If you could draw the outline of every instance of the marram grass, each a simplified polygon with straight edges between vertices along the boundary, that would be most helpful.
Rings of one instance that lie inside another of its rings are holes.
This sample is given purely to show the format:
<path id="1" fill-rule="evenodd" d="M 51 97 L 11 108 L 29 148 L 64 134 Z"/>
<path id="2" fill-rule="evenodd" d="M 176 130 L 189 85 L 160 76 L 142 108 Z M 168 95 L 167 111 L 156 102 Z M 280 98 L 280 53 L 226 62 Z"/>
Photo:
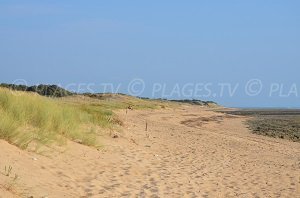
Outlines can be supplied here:
<path id="1" fill-rule="evenodd" d="M 36 145 L 37 148 L 41 146 L 53 143 L 63 143 L 68 139 L 90 146 L 98 146 L 97 139 L 96 129 L 110 128 L 111 129 L 122 123 L 113 112 L 113 110 L 121 109 L 125 109 L 129 106 L 134 105 L 134 109 L 154 109 L 176 105 L 172 103 L 151 100 L 143 100 L 128 96 L 121 96 L 116 95 L 107 100 L 92 99 L 88 97 L 77 96 L 60 98 L 49 98 L 33 93 L 28 92 L 14 91 L 4 88 L 0 88 L 0 139 L 3 139 L 25 150 L 30 145 Z"/>
<path id="2" fill-rule="evenodd" d="M 30 143 L 45 144 L 53 142 L 63 142 L 64 139 L 77 140 L 86 145 L 96 145 L 96 135 L 93 131 L 82 127 L 84 125 L 93 126 L 96 121 L 95 115 L 76 106 L 63 103 L 57 100 L 40 96 L 32 93 L 18 92 L 11 91 L 7 89 L 0 89 L 0 138 L 18 146 L 23 149 L 27 148 Z"/>

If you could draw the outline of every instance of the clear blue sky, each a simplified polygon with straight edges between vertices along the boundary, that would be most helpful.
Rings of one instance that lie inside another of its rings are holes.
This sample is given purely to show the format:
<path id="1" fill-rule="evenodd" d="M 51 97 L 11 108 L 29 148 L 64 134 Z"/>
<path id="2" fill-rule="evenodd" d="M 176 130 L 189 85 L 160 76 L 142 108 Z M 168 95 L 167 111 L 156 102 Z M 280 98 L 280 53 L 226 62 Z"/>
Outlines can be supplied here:
<path id="1" fill-rule="evenodd" d="M 280 0 L 263 0 L 177 1 L 173 0 L 131 1 L 115 0 L 65 1 L 42 0 L 30 1 L 0 0 L 0 81 L 10 83 L 17 79 L 24 79 L 30 84 L 42 83 L 46 84 L 91 83 L 99 84 L 104 83 L 125 84 L 136 78 L 141 78 L 147 83 L 142 96 L 151 96 L 153 83 L 165 83 L 170 90 L 177 82 L 182 86 L 186 83 L 212 83 L 215 95 L 198 99 L 214 100 L 224 105 L 233 106 L 300 107 L 300 1 Z M 256 96 L 248 97 L 242 88 L 249 79 L 260 79 L 264 86 L 262 93 Z M 270 97 L 268 89 L 271 83 L 283 83 L 283 92 L 289 92 L 290 88 L 296 84 L 298 95 L 292 94 L 284 97 L 276 93 Z M 218 83 L 240 83 L 240 87 L 232 97 L 226 94 L 220 97 Z M 121 91 L 126 92 L 125 88 Z"/>

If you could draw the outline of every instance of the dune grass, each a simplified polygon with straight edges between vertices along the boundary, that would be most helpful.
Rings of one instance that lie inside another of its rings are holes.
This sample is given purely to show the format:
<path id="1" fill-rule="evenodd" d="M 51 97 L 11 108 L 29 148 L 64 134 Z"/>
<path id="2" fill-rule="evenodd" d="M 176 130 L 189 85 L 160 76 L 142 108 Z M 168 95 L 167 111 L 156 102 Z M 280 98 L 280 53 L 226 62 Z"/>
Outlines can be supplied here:
<path id="1" fill-rule="evenodd" d="M 65 143 L 67 139 L 91 146 L 98 146 L 96 130 L 105 128 L 112 129 L 119 125 L 123 124 L 113 112 L 114 110 L 121 109 L 125 109 L 129 106 L 134 106 L 134 109 L 151 109 L 164 108 L 172 104 L 153 100 L 144 100 L 128 96 L 116 95 L 109 95 L 104 100 L 86 97 L 81 95 L 59 98 L 49 98 L 33 93 L 14 91 L 4 88 L 0 88 L 0 138 L 25 150 L 30 145 L 37 147 L 50 144 L 55 142 L 61 144 Z"/>
<path id="2" fill-rule="evenodd" d="M 88 112 L 74 106 L 62 103 L 57 100 L 40 96 L 35 94 L 17 92 L 4 89 L 0 89 L 0 138 L 18 146 L 23 149 L 27 148 L 30 143 L 47 144 L 53 142 L 62 142 L 66 139 L 75 140 L 79 140 L 82 144 L 89 145 L 96 145 L 96 139 L 95 134 L 92 129 L 88 130 L 82 130 L 82 126 L 85 124 L 91 125 L 96 118 Z"/>

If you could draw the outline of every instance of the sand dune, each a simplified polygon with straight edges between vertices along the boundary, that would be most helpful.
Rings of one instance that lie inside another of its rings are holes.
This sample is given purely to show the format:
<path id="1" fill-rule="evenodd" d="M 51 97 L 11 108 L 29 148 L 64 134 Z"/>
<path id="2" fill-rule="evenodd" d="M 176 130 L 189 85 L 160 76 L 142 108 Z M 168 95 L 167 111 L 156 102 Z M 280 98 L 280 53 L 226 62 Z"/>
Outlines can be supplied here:
<path id="1" fill-rule="evenodd" d="M 134 110 L 125 115 L 125 111 L 119 111 L 118 114 L 125 124 L 119 138 L 112 138 L 107 135 L 102 138 L 103 148 L 99 150 L 71 142 L 64 147 L 45 154 L 38 154 L 25 151 L 0 140 L 0 173 L 0 197 L 105 197 L 250 197 L 300 197 L 300 144 L 278 139 L 255 135 L 248 131 L 243 122 L 246 118 L 235 116 L 228 116 L 210 111 L 204 108 L 191 106 L 185 106 L 180 109 L 154 110 Z M 9 177 L 4 175 L 5 166 L 11 166 L 12 170 Z M 146 121 L 149 129 L 145 131 Z M 13 179 L 17 174 L 17 180 Z"/>

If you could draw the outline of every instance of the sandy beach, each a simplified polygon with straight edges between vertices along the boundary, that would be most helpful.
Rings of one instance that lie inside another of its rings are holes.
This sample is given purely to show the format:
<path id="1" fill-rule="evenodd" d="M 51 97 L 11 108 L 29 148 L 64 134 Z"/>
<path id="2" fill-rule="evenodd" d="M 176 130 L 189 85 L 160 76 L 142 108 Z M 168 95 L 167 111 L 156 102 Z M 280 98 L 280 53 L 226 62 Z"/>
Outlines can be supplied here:
<path id="1" fill-rule="evenodd" d="M 24 151 L 1 140 L 0 161 L 1 169 L 3 173 L 5 166 L 12 166 L 11 176 L 0 175 L 0 194 L 2 198 L 13 197 L 124 197 L 296 197 L 300 196 L 300 145 L 286 140 L 277 139 L 251 134 L 243 123 L 246 117 L 232 116 L 214 112 L 205 108 L 190 106 L 186 106 L 179 109 L 153 110 L 136 110 L 130 111 L 126 114 L 123 110 L 117 113 L 124 122 L 123 130 L 118 134 L 119 138 L 113 138 L 108 134 L 101 137 L 103 145 L 102 149 L 96 149 L 70 142 L 64 147 L 44 154 L 40 154 Z M 16 174 L 18 178 L 14 181 Z M 148 126 L 146 131 L 146 121 Z"/>

